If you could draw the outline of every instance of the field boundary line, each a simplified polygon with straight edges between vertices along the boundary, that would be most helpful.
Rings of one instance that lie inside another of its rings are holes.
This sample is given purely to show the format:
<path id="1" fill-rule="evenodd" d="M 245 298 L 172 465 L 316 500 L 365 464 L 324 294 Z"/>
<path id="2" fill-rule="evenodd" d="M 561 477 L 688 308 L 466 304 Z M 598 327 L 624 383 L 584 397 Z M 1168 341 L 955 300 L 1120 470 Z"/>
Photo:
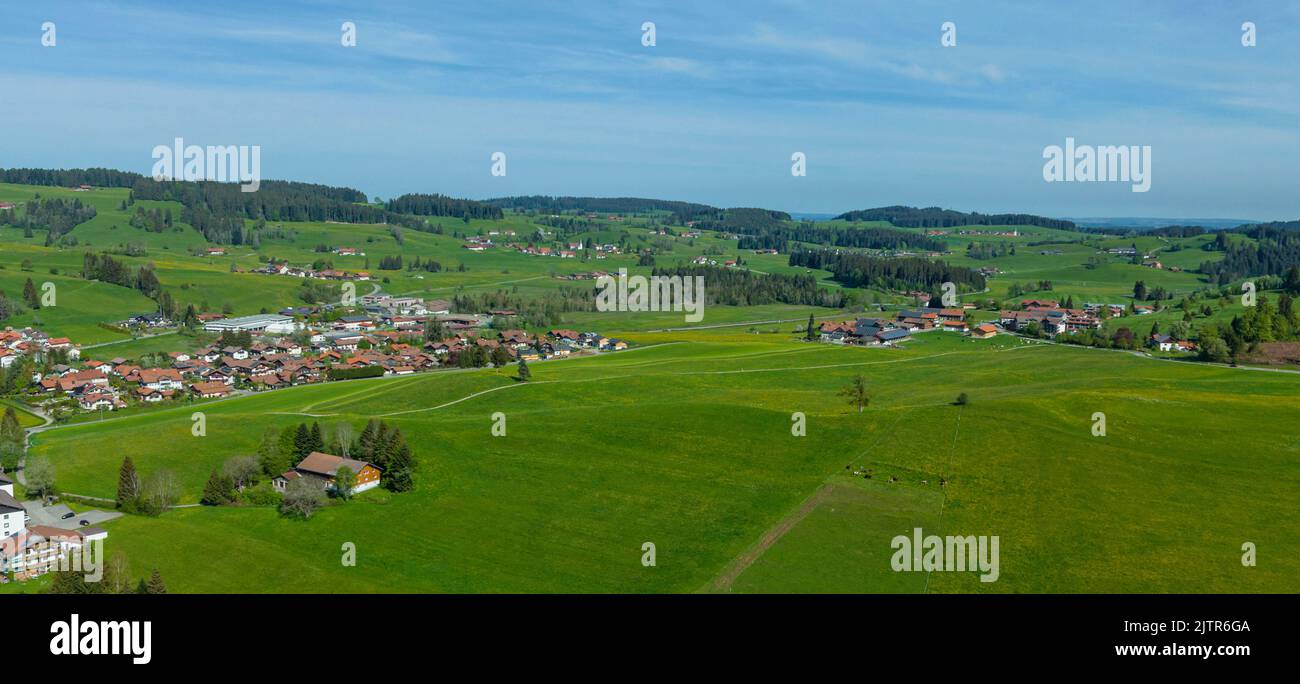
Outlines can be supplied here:
<path id="1" fill-rule="evenodd" d="M 701 591 L 706 592 L 729 592 L 736 579 L 741 575 L 769 549 L 827 499 L 837 486 L 831 483 L 825 483 L 799 504 L 795 510 L 785 516 L 762 535 L 759 540 L 744 552 L 729 562 L 722 572 Z"/>
<path id="2" fill-rule="evenodd" d="M 507 384 L 481 391 L 473 393 L 464 397 L 437 406 L 378 414 L 377 417 L 385 417 L 436 410 L 459 403 L 486 394 L 513 387 L 521 386 L 547 384 L 553 383 L 558 381 L 540 381 L 536 382 L 518 382 Z"/>

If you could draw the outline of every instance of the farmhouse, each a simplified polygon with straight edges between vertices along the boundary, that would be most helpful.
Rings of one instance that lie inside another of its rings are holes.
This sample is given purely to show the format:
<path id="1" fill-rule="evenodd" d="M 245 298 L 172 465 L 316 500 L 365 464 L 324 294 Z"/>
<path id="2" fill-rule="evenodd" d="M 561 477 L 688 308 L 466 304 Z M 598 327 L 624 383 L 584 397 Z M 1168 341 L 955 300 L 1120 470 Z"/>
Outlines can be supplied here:
<path id="1" fill-rule="evenodd" d="M 229 386 L 222 382 L 209 381 L 194 383 L 191 387 L 191 391 L 196 395 L 202 398 L 212 398 L 223 397 L 229 394 L 231 390 Z"/>
<path id="2" fill-rule="evenodd" d="M 309 478 L 318 483 L 323 489 L 330 490 L 334 489 L 337 472 L 342 467 L 347 467 L 354 473 L 356 481 L 352 492 L 359 493 L 379 486 L 381 481 L 380 471 L 370 463 L 346 458 L 321 452 L 312 452 L 292 469 L 273 479 L 273 486 L 281 492 L 285 491 L 289 482 L 300 477 Z"/>
<path id="3" fill-rule="evenodd" d="M 970 336 L 977 339 L 986 339 L 996 336 L 997 330 L 995 326 L 991 324 L 981 324 L 970 331 Z"/>

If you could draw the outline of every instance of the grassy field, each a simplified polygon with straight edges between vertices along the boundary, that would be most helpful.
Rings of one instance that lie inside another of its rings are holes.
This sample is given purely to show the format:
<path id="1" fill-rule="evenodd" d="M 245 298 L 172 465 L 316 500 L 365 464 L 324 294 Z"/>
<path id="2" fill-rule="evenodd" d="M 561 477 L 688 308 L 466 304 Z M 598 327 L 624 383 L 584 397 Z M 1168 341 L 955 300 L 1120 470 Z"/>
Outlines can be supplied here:
<path id="1" fill-rule="evenodd" d="M 208 436 L 190 437 L 190 406 L 54 430 L 40 435 L 34 449 L 55 461 L 62 490 L 111 498 L 125 444 L 144 473 L 164 467 L 178 474 L 187 501 L 197 500 L 208 471 L 229 456 L 251 453 L 264 429 L 318 419 L 324 427 L 381 416 L 401 426 L 421 460 L 415 493 L 370 492 L 304 522 L 285 521 L 270 509 L 184 508 L 155 519 L 130 517 L 110 524 L 110 548 L 126 551 L 136 569 L 159 567 L 175 592 L 256 592 L 708 592 L 772 531 L 829 483 L 833 491 L 731 580 L 730 591 L 1129 592 L 1292 591 L 1300 563 L 1300 532 L 1292 504 L 1300 446 L 1261 426 L 1288 425 L 1300 405 L 1295 376 L 1156 361 L 1114 352 L 1025 343 L 1007 337 L 977 342 L 945 333 L 922 334 L 905 349 L 858 349 L 794 342 L 790 336 L 719 331 L 636 334 L 641 350 L 534 365 L 534 381 L 524 385 L 495 370 L 442 373 L 307 387 L 206 404 Z M 890 538 L 919 526 L 938 534 L 999 535 L 1002 578 L 990 585 L 971 573 L 897 574 L 889 570 Z M 853 411 L 836 392 L 859 372 L 869 379 L 873 400 L 865 413 Z M 1262 551 L 1258 568 L 1242 568 L 1239 547 L 1250 540 Z M 338 563 L 343 542 L 358 544 L 358 567 Z M 490 436 L 491 413 L 508 415 L 508 436 Z M 641 567 L 641 545 L 649 540 L 657 546 L 657 566 Z M 790 435 L 793 412 L 808 416 L 807 437 Z M 1092 415 L 1104 411 L 1109 434 L 1092 437 Z M 968 406 L 952 405 L 959 391 L 971 395 Z M 847 474 L 870 469 L 870 482 Z"/>

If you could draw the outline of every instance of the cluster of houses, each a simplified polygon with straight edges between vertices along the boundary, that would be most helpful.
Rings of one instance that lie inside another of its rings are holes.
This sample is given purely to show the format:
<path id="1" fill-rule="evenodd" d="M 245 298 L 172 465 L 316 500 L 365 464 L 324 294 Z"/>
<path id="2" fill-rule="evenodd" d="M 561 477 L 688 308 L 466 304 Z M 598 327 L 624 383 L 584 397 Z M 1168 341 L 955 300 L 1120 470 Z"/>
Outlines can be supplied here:
<path id="1" fill-rule="evenodd" d="M 1063 308 L 1055 300 L 1023 300 L 1021 311 L 1000 311 L 999 322 L 1002 327 L 1011 331 L 1023 331 L 1032 324 L 1045 333 L 1051 335 L 1076 332 L 1082 330 L 1093 330 L 1102 328 L 1102 322 L 1097 310 Z"/>
<path id="2" fill-rule="evenodd" d="M 103 541 L 109 535 L 103 529 L 83 524 L 67 530 L 54 524 L 77 524 L 76 515 L 69 510 L 66 515 L 59 516 L 49 515 L 48 510 L 63 510 L 63 506 L 44 508 L 37 502 L 20 503 L 14 496 L 13 480 L 0 472 L 0 582 L 8 581 L 10 576 L 20 581 L 39 576 L 55 569 L 75 567 L 70 557 L 88 544 Z M 35 519 L 34 514 L 39 515 L 44 522 Z"/>
<path id="3" fill-rule="evenodd" d="M 524 254 L 535 256 L 546 256 L 564 258 L 577 258 L 580 251 L 586 248 L 583 242 L 579 241 L 569 242 L 565 245 L 558 247 L 539 245 L 532 243 L 523 244 L 514 242 L 499 244 L 492 239 L 494 232 L 486 236 L 466 236 L 462 248 L 469 251 L 480 252 L 499 247 L 514 250 Z M 592 247 L 595 259 L 604 259 L 611 255 L 621 253 L 620 246 L 613 244 L 597 244 Z M 514 235 L 512 230 L 509 235 Z"/>
<path id="4" fill-rule="evenodd" d="M 318 270 L 307 267 L 295 267 L 283 262 L 271 261 L 260 268 L 253 270 L 254 273 L 289 276 L 303 278 L 312 278 L 328 280 L 363 281 L 368 281 L 372 279 L 371 273 L 364 271 L 351 271 L 331 269 L 322 269 Z"/>
<path id="5" fill-rule="evenodd" d="M 52 337 L 40 330 L 28 327 L 16 330 L 7 326 L 0 334 L 0 369 L 9 367 L 26 355 L 38 360 L 44 357 L 48 352 L 57 351 L 65 352 L 70 360 L 75 360 L 80 357 L 81 350 L 66 337 Z"/>
<path id="6" fill-rule="evenodd" d="M 962 333 L 974 338 L 983 339 L 995 336 L 998 331 L 994 325 L 984 324 L 971 327 L 965 320 L 966 310 L 961 308 L 939 308 L 924 307 L 913 309 L 907 309 L 897 312 L 893 318 L 859 318 L 851 322 L 822 322 L 819 327 L 819 337 L 821 341 L 842 344 L 892 346 L 908 340 L 914 331 L 944 330 Z"/>
<path id="7" fill-rule="evenodd" d="M 134 402 L 156 403 L 187 396 L 204 399 L 225 397 L 237 389 L 257 391 L 318 382 L 329 378 L 329 370 L 379 367 L 384 375 L 404 375 L 458 363 L 460 353 L 477 346 L 490 354 L 501 346 L 512 360 L 534 361 L 567 357 L 580 351 L 619 351 L 627 348 L 628 342 L 591 332 L 557 329 L 540 336 L 517 329 L 496 331 L 487 327 L 494 319 L 516 315 L 512 310 L 490 311 L 481 315 L 451 314 L 449 302 L 377 294 L 362 298 L 364 313 L 307 323 L 285 314 L 269 314 L 208 320 L 207 330 L 255 334 L 257 340 L 245 346 L 212 345 L 190 352 L 171 352 L 169 367 L 146 368 L 121 357 L 107 360 L 89 359 L 78 365 L 58 364 L 33 377 L 33 392 L 52 398 L 69 398 L 86 411 L 115 410 Z M 446 339 L 425 341 L 424 328 L 428 320 L 437 320 L 448 333 Z M 6 331 L 1 339 L 30 344 L 35 331 Z M 47 346 L 60 340 L 43 340 Z"/>
<path id="8" fill-rule="evenodd" d="M 1056 300 L 1038 300 L 1030 299 L 1021 301 L 1023 310 L 1019 311 L 1003 310 L 999 315 L 999 322 L 1005 329 L 1013 331 L 1022 331 L 1032 323 L 1036 324 L 1040 330 L 1049 335 L 1077 332 L 1081 330 L 1097 330 L 1103 327 L 1102 316 L 1118 317 L 1127 313 L 1124 305 L 1116 304 L 1086 303 L 1083 309 L 1063 308 Z M 1136 315 L 1149 315 L 1155 312 L 1151 306 L 1135 305 L 1132 312 Z"/>
<path id="9" fill-rule="evenodd" d="M 718 260 L 708 256 L 695 256 L 691 261 L 692 264 L 698 265 L 717 266 L 721 265 L 727 267 L 734 267 L 738 265 L 738 260 L 724 260 L 720 262 Z"/>

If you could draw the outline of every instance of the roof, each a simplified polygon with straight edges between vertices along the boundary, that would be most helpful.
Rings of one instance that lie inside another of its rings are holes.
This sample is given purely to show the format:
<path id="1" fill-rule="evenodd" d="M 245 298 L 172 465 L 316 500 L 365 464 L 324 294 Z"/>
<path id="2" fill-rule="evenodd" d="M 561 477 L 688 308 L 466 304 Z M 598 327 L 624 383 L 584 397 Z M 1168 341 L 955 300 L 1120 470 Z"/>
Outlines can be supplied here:
<path id="1" fill-rule="evenodd" d="M 30 533 L 38 535 L 47 539 L 64 539 L 71 538 L 81 540 L 83 536 L 82 532 L 75 530 L 62 529 L 46 525 L 31 525 L 27 528 Z"/>
<path id="2" fill-rule="evenodd" d="M 346 466 L 355 473 L 359 473 L 364 468 L 368 466 L 373 467 L 370 463 L 346 458 L 321 452 L 312 452 L 301 461 L 294 469 L 332 478 L 340 467 Z"/>
<path id="3" fill-rule="evenodd" d="M 25 510 L 21 504 L 11 495 L 4 491 L 0 490 L 0 510 L 24 511 Z"/>
<path id="4" fill-rule="evenodd" d="M 876 338 L 883 340 L 890 340 L 899 339 L 910 336 L 910 331 L 903 329 L 894 329 L 880 332 L 876 334 Z"/>

